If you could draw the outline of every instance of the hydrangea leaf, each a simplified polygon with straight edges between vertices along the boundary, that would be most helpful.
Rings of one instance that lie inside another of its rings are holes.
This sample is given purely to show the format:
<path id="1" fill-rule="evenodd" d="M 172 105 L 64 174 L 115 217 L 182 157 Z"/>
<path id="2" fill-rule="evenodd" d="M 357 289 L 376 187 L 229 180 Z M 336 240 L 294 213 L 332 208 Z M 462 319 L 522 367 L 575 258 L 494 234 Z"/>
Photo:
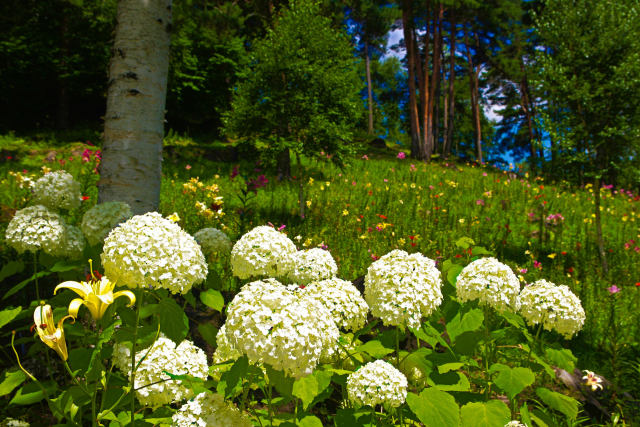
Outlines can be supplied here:
<path id="1" fill-rule="evenodd" d="M 484 319 L 484 315 L 482 310 L 477 308 L 469 311 L 462 315 L 460 310 L 458 313 L 446 326 L 450 338 L 453 342 L 460 335 L 465 332 L 475 331 L 482 326 Z"/>
<path id="2" fill-rule="evenodd" d="M 427 427 L 452 426 L 458 426 L 460 421 L 460 410 L 453 396 L 443 391 L 433 388 L 425 388 L 419 395 L 412 393 L 408 393 L 407 398 L 407 402 L 409 407 L 422 423 Z"/>
<path id="3" fill-rule="evenodd" d="M 162 299 L 159 304 L 159 308 L 158 313 L 160 317 L 160 323 L 161 331 L 169 338 L 175 342 L 179 343 L 185 338 L 188 332 L 188 319 L 182 308 L 171 298 L 167 297 Z"/>
<path id="4" fill-rule="evenodd" d="M 506 393 L 510 400 L 511 400 L 519 393 L 535 381 L 535 374 L 528 368 L 521 367 L 511 368 L 505 365 L 493 364 L 491 370 L 497 369 L 498 375 L 494 381 L 496 385 Z"/>
<path id="5" fill-rule="evenodd" d="M 461 409 L 461 425 L 468 427 L 488 427 L 503 426 L 511 420 L 511 414 L 509 409 L 506 404 L 501 401 L 495 400 L 491 400 L 487 402 L 475 402 L 464 405 Z"/>
<path id="6" fill-rule="evenodd" d="M 322 427 L 323 425 L 320 419 L 314 416 L 310 415 L 306 416 L 300 420 L 298 425 L 302 427 Z"/>
<path id="7" fill-rule="evenodd" d="M 26 379 L 26 375 L 23 371 L 19 370 L 13 371 L 5 371 L 3 378 L 1 383 L 0 381 L 0 397 L 10 393 Z"/>
<path id="8" fill-rule="evenodd" d="M 13 320 L 21 311 L 21 306 L 19 306 L 15 308 L 8 308 L 1 311 L 0 312 L 0 328 L 1 328 Z"/>
<path id="9" fill-rule="evenodd" d="M 292 392 L 293 396 L 299 397 L 302 401 L 304 410 L 307 410 L 309 406 L 317 396 L 321 394 L 329 385 L 331 380 L 332 374 L 331 372 L 316 370 L 313 374 L 298 379 L 294 382 Z"/>
<path id="10" fill-rule="evenodd" d="M 563 413 L 568 419 L 573 420 L 577 418 L 579 407 L 579 402 L 572 398 L 561 393 L 555 392 L 543 387 L 541 387 L 536 389 L 536 394 L 541 398 L 544 403 L 553 409 Z"/>
<path id="11" fill-rule="evenodd" d="M 221 312 L 224 306 L 224 299 L 222 295 L 219 291 L 212 289 L 208 289 L 200 294 L 200 300 L 207 306 L 217 311 Z"/>
<path id="12" fill-rule="evenodd" d="M 550 348 L 545 349 L 545 355 L 548 360 L 555 365 L 569 372 L 574 372 L 575 366 L 577 359 L 569 349 L 562 349 L 558 350 Z"/>
<path id="13" fill-rule="evenodd" d="M 388 354 L 389 354 L 395 351 L 389 348 L 384 347 L 380 341 L 376 340 L 368 341 L 368 342 L 357 347 L 357 351 L 366 353 L 375 358 L 381 358 Z"/>

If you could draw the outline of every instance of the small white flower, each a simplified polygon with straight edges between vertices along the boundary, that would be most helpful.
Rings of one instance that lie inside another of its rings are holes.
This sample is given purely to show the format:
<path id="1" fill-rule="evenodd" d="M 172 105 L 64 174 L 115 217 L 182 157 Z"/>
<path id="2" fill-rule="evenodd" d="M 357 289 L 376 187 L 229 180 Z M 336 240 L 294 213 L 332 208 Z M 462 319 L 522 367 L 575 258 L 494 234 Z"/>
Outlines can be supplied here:
<path id="1" fill-rule="evenodd" d="M 303 250 L 296 252 L 283 262 L 284 267 L 288 274 L 289 282 L 301 285 L 305 285 L 311 282 L 318 281 L 335 277 L 338 269 L 335 261 L 329 251 L 318 248 Z"/>
<path id="2" fill-rule="evenodd" d="M 202 427 L 251 427 L 252 424 L 247 414 L 242 412 L 230 402 L 225 402 L 221 395 L 213 393 L 202 393 L 192 399 L 185 404 L 172 416 L 172 426 L 179 427 L 189 427 L 193 426 Z"/>
<path id="3" fill-rule="evenodd" d="M 333 319 L 338 327 L 347 330 L 356 331 L 360 329 L 365 325 L 369 308 L 364 299 L 358 290 L 351 282 L 337 278 L 333 278 L 311 283 L 303 288 L 299 292 L 306 298 L 313 298 L 325 306 L 333 317 Z"/>

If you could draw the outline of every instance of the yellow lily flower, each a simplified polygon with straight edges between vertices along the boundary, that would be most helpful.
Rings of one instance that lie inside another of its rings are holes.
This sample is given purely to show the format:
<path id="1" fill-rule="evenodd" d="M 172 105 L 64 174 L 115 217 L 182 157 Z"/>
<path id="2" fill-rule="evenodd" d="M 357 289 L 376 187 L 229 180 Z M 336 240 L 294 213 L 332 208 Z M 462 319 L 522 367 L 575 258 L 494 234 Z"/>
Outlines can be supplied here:
<path id="1" fill-rule="evenodd" d="M 117 292 L 112 292 L 116 284 L 109 281 L 105 275 L 99 280 L 94 277 L 92 281 L 86 282 L 67 281 L 60 284 L 54 289 L 54 295 L 60 288 L 67 288 L 77 293 L 82 298 L 77 298 L 71 301 L 69 308 L 69 314 L 75 318 L 77 317 L 80 306 L 84 304 L 90 312 L 93 318 L 97 321 L 101 319 L 109 305 L 113 303 L 115 299 L 121 296 L 128 297 L 130 301 L 129 306 L 132 306 L 135 302 L 135 295 L 130 291 L 126 290 Z"/>
<path id="2" fill-rule="evenodd" d="M 53 316 L 53 312 L 50 305 L 39 305 L 34 312 L 34 320 L 36 330 L 41 340 L 48 346 L 57 352 L 65 362 L 68 358 L 68 354 L 64 335 L 63 322 L 69 318 L 73 319 L 73 316 L 67 315 L 59 320 L 57 327 L 55 325 Z"/>

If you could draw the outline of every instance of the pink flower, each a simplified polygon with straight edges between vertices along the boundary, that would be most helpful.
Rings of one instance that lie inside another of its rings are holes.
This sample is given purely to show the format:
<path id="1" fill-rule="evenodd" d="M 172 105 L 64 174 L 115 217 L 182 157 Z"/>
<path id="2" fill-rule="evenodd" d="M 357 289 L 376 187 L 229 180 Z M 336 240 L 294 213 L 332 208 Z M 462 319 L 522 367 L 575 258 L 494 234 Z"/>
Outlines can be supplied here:
<path id="1" fill-rule="evenodd" d="M 357 185 L 356 181 L 352 181 L 352 185 L 355 186 Z"/>
<path id="2" fill-rule="evenodd" d="M 607 288 L 610 294 L 614 294 L 620 292 L 621 289 L 616 286 L 617 285 L 613 285 Z"/>
<path id="3" fill-rule="evenodd" d="M 383 181 L 384 182 L 388 182 L 388 179 L 384 178 Z"/>
<path id="4" fill-rule="evenodd" d="M 416 168 L 414 164 L 411 164 L 410 166 L 410 170 L 412 171 L 416 171 Z"/>
<path id="5" fill-rule="evenodd" d="M 191 165 L 187 164 L 185 167 L 186 170 L 190 170 L 192 167 Z"/>
<path id="6" fill-rule="evenodd" d="M 483 172 L 482 175 L 484 177 L 488 176 L 489 175 L 485 172 Z"/>
<path id="7" fill-rule="evenodd" d="M 276 230 L 280 231 L 284 230 L 286 227 L 287 226 L 283 224 Z"/>
<path id="8" fill-rule="evenodd" d="M 404 152 L 400 152 L 397 154 L 397 158 L 400 159 L 404 159 L 406 158 L 406 154 Z"/>
<path id="9" fill-rule="evenodd" d="M 533 265 L 534 263 L 534 268 L 542 269 L 542 265 L 539 261 L 535 260 L 534 259 Z"/>
<path id="10" fill-rule="evenodd" d="M 476 201 L 476 205 L 486 206 L 485 205 L 485 201 L 483 199 L 479 199 L 477 200 Z"/>
<path id="11" fill-rule="evenodd" d="M 525 268 L 523 268 L 519 270 L 519 273 L 522 274 L 526 274 L 528 270 Z"/>
<path id="12" fill-rule="evenodd" d="M 362 156 L 362 159 L 365 160 L 369 160 L 369 158 L 366 154 Z"/>

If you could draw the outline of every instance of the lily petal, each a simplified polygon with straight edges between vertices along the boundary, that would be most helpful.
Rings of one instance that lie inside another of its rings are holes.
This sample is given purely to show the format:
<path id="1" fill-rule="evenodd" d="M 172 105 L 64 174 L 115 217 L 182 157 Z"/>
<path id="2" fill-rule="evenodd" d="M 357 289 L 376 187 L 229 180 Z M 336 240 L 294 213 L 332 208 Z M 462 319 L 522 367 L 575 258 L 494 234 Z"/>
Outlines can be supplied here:
<path id="1" fill-rule="evenodd" d="M 113 294 L 113 298 L 115 299 L 121 296 L 125 296 L 129 298 L 130 302 L 127 307 L 131 307 L 134 304 L 136 300 L 135 295 L 133 292 L 126 290 L 122 290 L 124 291 L 119 291 Z"/>
<path id="2" fill-rule="evenodd" d="M 70 316 L 72 316 L 74 319 L 77 318 L 80 307 L 84 304 L 84 300 L 80 298 L 75 298 L 77 299 L 73 299 L 69 305 L 68 311 Z"/>
<path id="3" fill-rule="evenodd" d="M 93 291 L 89 285 L 83 282 L 67 281 L 58 285 L 54 290 L 54 294 L 56 294 L 57 290 L 61 288 L 66 288 L 71 290 L 77 293 L 80 297 L 84 298 Z"/>

